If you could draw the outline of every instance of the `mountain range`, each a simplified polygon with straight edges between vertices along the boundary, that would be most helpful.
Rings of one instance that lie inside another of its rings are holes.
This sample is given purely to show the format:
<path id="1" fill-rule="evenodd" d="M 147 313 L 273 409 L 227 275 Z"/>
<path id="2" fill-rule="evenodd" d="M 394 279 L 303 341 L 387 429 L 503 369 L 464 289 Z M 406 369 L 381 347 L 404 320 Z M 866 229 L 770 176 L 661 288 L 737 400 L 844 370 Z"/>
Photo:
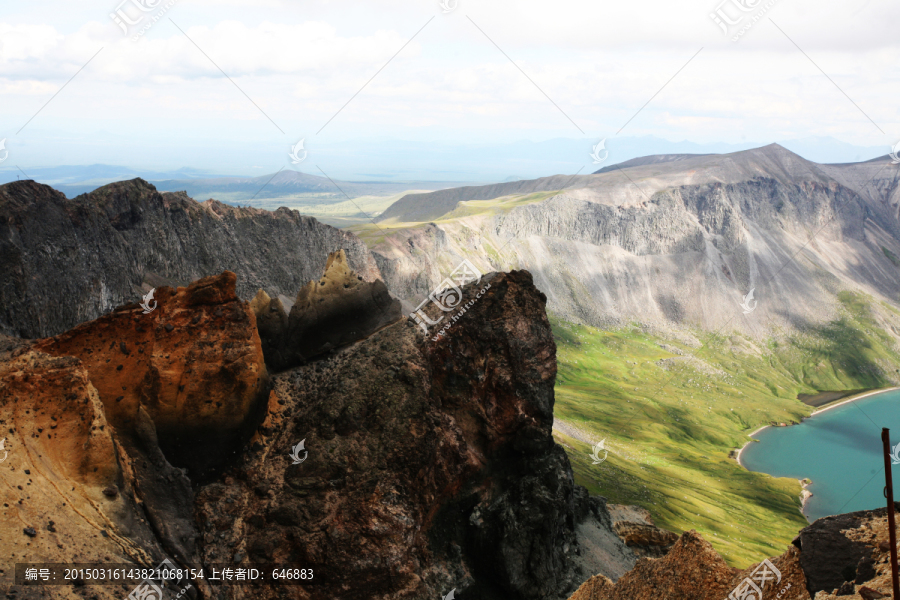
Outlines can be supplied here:
<path id="1" fill-rule="evenodd" d="M 733 143 L 673 141 L 653 136 L 620 136 L 598 133 L 596 138 L 559 138 L 541 141 L 523 140 L 488 143 L 446 140 L 441 142 L 376 138 L 339 142 L 306 144 L 310 154 L 300 166 L 290 162 L 288 145 L 273 148 L 270 143 L 241 141 L 210 154 L 189 146 L 172 148 L 168 140 L 161 139 L 134 149 L 115 143 L 119 150 L 115 158 L 127 164 L 145 165 L 141 168 L 94 163 L 78 166 L 54 166 L 46 153 L 35 154 L 37 148 L 54 148 L 53 157 L 71 155 L 68 150 L 73 140 L 57 140 L 50 134 L 40 135 L 25 147 L 10 147 L 10 159 L 0 166 L 0 184 L 30 178 L 55 187 L 72 197 L 108 183 L 139 177 L 152 182 L 172 181 L 172 187 L 156 185 L 162 191 L 185 191 L 201 200 L 209 190 L 190 187 L 193 179 L 262 180 L 257 187 L 249 186 L 234 198 L 213 197 L 221 201 L 246 203 L 278 170 L 302 170 L 315 177 L 321 176 L 320 168 L 343 187 L 342 182 L 368 182 L 375 191 L 378 184 L 406 183 L 409 189 L 437 189 L 464 185 L 468 182 L 488 182 L 530 179 L 558 173 L 585 173 L 640 157 L 674 154 L 726 154 L 754 148 L 760 144 L 750 141 Z M 780 145 L 811 161 L 822 163 L 843 163 L 864 161 L 884 154 L 889 147 L 858 146 L 827 136 L 779 141 Z M 608 154 L 600 165 L 596 163 L 589 153 L 602 137 Z M 194 168 L 147 167 L 151 165 L 191 164 Z"/>
<path id="2" fill-rule="evenodd" d="M 368 241 L 389 288 L 411 306 L 418 305 L 465 257 L 483 271 L 526 268 L 534 275 L 536 284 L 548 297 L 548 310 L 571 321 L 602 327 L 617 327 L 634 321 L 659 330 L 738 331 L 759 339 L 778 331 L 795 331 L 833 319 L 841 311 L 840 293 L 851 290 L 872 297 L 875 317 L 894 336 L 900 329 L 896 313 L 900 296 L 900 168 L 886 157 L 861 163 L 829 165 L 815 164 L 775 144 L 726 155 L 672 155 L 636 160 L 589 175 L 565 176 L 451 189 L 402 197 L 377 218 L 377 225 L 351 228 Z"/>
<path id="3" fill-rule="evenodd" d="M 798 482 L 748 472 L 727 456 L 759 424 L 797 421 L 809 412 L 795 395 L 837 380 L 849 390 L 898 383 L 900 326 L 900 197 L 897 165 L 883 157 L 860 163 L 819 165 L 775 144 L 728 154 L 672 153 L 635 159 L 595 172 L 406 194 L 370 223 L 340 230 L 289 209 L 242 208 L 159 189 L 142 178 L 113 183 L 73 198 L 29 179 L 0 185 L 0 408 L 12 461 L 0 473 L 6 492 L 1 529 L 4 559 L 155 562 L 167 556 L 179 563 L 304 561 L 325 579 L 308 597 L 427 598 L 458 590 L 460 597 L 602 599 L 723 597 L 762 564 L 777 565 L 784 599 L 870 593 L 887 585 L 883 510 L 823 518 L 796 536 Z M 260 586 L 258 598 L 280 598 L 278 587 Z M 200 598 L 215 595 L 206 582 L 195 582 Z M 112 599 L 122 590 L 109 587 L 95 595 Z M 788 550 L 763 564 L 764 550 Z M 137 302 L 154 289 L 152 310 Z M 480 280 L 463 286 L 461 269 Z"/>

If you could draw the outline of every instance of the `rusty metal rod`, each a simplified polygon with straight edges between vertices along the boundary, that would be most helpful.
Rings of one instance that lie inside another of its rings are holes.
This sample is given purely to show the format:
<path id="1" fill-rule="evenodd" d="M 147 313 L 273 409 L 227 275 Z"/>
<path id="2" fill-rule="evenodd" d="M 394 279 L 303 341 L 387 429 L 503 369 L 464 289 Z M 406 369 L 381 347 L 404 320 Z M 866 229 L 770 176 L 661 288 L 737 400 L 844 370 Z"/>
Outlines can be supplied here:
<path id="1" fill-rule="evenodd" d="M 892 465 L 889 428 L 882 428 L 882 438 L 884 454 L 886 483 L 885 490 L 885 495 L 887 499 L 887 510 L 889 530 L 890 550 L 893 590 L 893 600 L 900 600 L 900 579 L 898 579 L 898 565 L 896 531 L 891 469 Z"/>

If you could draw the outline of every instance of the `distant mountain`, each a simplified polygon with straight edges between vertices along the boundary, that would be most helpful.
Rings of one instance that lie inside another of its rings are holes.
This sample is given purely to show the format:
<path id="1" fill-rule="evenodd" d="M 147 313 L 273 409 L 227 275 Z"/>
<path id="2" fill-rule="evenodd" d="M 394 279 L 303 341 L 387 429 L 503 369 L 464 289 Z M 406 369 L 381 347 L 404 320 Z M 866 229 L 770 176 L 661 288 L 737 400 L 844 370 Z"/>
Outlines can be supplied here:
<path id="1" fill-rule="evenodd" d="M 740 331 L 755 337 L 799 331 L 835 319 L 846 309 L 844 291 L 870 298 L 874 318 L 900 338 L 900 168 L 885 158 L 854 164 L 820 165 L 776 145 L 722 155 L 646 157 L 593 175 L 561 176 L 485 186 L 473 186 L 405 196 L 385 211 L 379 221 L 398 232 L 372 248 L 389 288 L 412 306 L 416 306 L 466 257 L 484 272 L 527 268 L 548 298 L 548 310 L 568 320 L 607 328 L 635 322 L 664 330 Z M 739 305 L 752 289 L 757 306 L 746 315 Z"/>
<path id="2" fill-rule="evenodd" d="M 187 168 L 170 171 L 153 171 L 113 165 L 99 164 L 77 166 L 73 165 L 65 166 L 28 168 L 26 173 L 15 168 L 0 170 L 0 184 L 18 180 L 33 179 L 49 185 L 60 186 L 71 186 L 78 185 L 85 187 L 93 185 L 92 189 L 108 183 L 141 177 L 148 179 L 186 179 L 202 177 L 211 177 L 215 174 L 200 170 Z"/>
<path id="3" fill-rule="evenodd" d="M 454 188 L 427 193 L 408 194 L 392 205 L 377 218 L 376 222 L 399 220 L 410 222 L 433 220 L 453 210 L 460 202 L 474 200 L 489 200 L 513 194 L 525 194 L 544 191 L 550 191 L 578 185 L 587 180 L 590 176 L 557 175 L 534 180 L 527 180 L 481 186 L 470 186 Z"/>
<path id="4" fill-rule="evenodd" d="M 598 169 L 646 156 L 685 154 L 722 154 L 751 149 L 761 144 L 751 141 L 734 143 L 673 141 L 653 136 L 618 137 L 602 132 L 592 132 L 590 137 L 482 143 L 447 141 L 416 141 L 375 138 L 309 145 L 309 158 L 299 166 L 315 176 L 321 175 L 315 166 L 320 166 L 334 181 L 408 183 L 407 189 L 441 189 L 445 187 L 467 185 L 471 182 L 499 182 L 515 174 L 515 180 L 539 178 L 564 173 L 587 174 Z M 218 151 L 198 152 L 196 148 L 173 148 L 168 144 L 143 148 L 136 156 L 133 149 L 122 149 L 122 159 L 135 167 L 96 165 L 81 167 L 30 167 L 47 159 L 34 149 L 17 148 L 13 158 L 0 165 L 0 183 L 30 178 L 52 186 L 81 186 L 65 189 L 57 187 L 71 197 L 107 183 L 139 177 L 152 182 L 234 177 L 242 179 L 268 178 L 282 167 L 294 169 L 287 156 L 288 146 L 276 154 L 268 143 L 242 143 L 240 152 Z M 829 137 L 780 140 L 780 145 L 809 160 L 820 163 L 860 162 L 885 154 L 889 148 L 854 145 Z M 605 163 L 595 164 L 590 156 L 591 148 L 603 137 L 609 154 Z M 146 169 L 143 164 L 193 165 L 195 169 Z M 429 181 L 454 183 L 447 185 L 420 185 Z M 53 145 L 59 150 L 66 142 L 54 143 L 48 140 L 45 145 Z M 250 198 L 258 189 L 244 191 Z M 12 160 L 28 174 L 23 176 Z"/>
<path id="5" fill-rule="evenodd" d="M 345 181 L 288 169 L 253 177 L 223 175 L 187 168 L 171 171 L 150 171 L 112 165 L 97 164 L 86 166 L 68 166 L 28 169 L 26 174 L 15 169 L 0 170 L 0 184 L 31 179 L 53 187 L 70 198 L 90 192 L 108 183 L 141 178 L 151 183 L 160 191 L 184 191 L 192 197 L 213 197 L 220 193 L 226 203 L 248 203 L 252 199 L 278 198 L 295 195 L 314 194 L 346 200 L 345 193 L 352 198 L 368 195 L 377 196 L 388 196 L 412 189 L 439 189 L 459 185 L 460 181 Z"/>
<path id="6" fill-rule="evenodd" d="M 636 158 L 602 168 L 593 173 L 598 174 L 608 172 L 613 170 L 637 166 L 674 162 L 685 160 L 701 156 L 709 156 L 709 154 L 661 154 Z"/>
<path id="7" fill-rule="evenodd" d="M 316 194 L 329 195 L 342 200 L 368 195 L 379 196 L 387 196 L 415 188 L 438 189 L 454 185 L 454 182 L 404 182 L 350 181 L 331 180 L 323 176 L 313 175 L 290 169 L 285 169 L 272 174 L 255 177 L 221 177 L 155 181 L 151 182 L 161 191 L 184 191 L 191 197 L 214 196 L 218 194 L 228 195 L 228 201 L 248 202 L 253 199 L 277 198 L 302 194 Z"/>

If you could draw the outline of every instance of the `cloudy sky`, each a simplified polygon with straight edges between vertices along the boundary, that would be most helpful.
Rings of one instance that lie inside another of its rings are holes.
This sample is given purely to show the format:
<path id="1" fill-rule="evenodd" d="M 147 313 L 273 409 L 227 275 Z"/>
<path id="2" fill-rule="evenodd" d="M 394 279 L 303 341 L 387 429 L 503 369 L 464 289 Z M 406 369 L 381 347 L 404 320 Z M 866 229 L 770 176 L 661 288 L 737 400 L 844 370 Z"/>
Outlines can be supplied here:
<path id="1" fill-rule="evenodd" d="M 290 147 L 303 138 L 311 162 L 318 148 L 330 148 L 328 167 L 353 174 L 334 150 L 371 149 L 386 140 L 422 142 L 435 147 L 572 139 L 590 145 L 604 138 L 654 136 L 663 140 L 739 144 L 828 136 L 859 146 L 888 148 L 900 139 L 900 79 L 898 75 L 900 4 L 886 0 L 755 0 L 625 1 L 445 0 L 392 1 L 290 0 L 47 0 L 33 3 L 4 3 L 0 9 L 0 132 L 13 164 L 26 167 L 104 163 L 151 169 L 193 168 L 250 175 L 272 172 L 285 165 Z"/>

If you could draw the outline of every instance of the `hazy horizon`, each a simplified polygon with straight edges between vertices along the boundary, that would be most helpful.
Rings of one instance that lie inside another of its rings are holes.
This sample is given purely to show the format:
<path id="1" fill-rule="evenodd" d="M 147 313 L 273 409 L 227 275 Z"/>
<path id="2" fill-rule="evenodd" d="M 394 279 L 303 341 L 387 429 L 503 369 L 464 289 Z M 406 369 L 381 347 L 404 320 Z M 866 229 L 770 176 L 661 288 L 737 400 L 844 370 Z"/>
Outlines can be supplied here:
<path id="1" fill-rule="evenodd" d="M 495 2 L 488 5 L 450 2 L 446 11 L 437 0 L 413 6 L 393 0 L 365 3 L 318 1 L 297 6 L 284 0 L 172 0 L 90 1 L 74 5 L 54 0 L 43 4 L 0 7 L 0 91 L 4 99 L 0 139 L 5 141 L 3 172 L 72 164 L 101 164 L 156 171 L 191 168 L 218 174 L 252 176 L 295 167 L 340 179 L 495 180 L 589 171 L 642 155 L 716 147 L 729 151 L 791 140 L 829 139 L 835 142 L 797 153 L 818 163 L 865 159 L 884 154 L 900 139 L 900 120 L 895 105 L 897 42 L 890 29 L 900 7 L 882 0 L 851 9 L 838 2 L 818 2 L 814 11 L 797 2 L 748 3 L 741 9 L 712 2 L 689 9 L 656 0 L 632 6 Z M 604 139 L 609 159 L 595 165 L 588 153 Z M 293 163 L 288 152 L 303 139 L 303 163 Z M 634 140 L 662 140 L 640 147 Z M 725 26 L 716 14 L 739 23 Z"/>
<path id="2" fill-rule="evenodd" d="M 581 140 L 563 138 L 538 142 L 526 140 L 508 144 L 431 145 L 403 140 L 366 140 L 371 143 L 356 151 L 348 144 L 335 144 L 318 150 L 320 159 L 337 161 L 342 154 L 344 167 L 337 167 L 328 175 L 340 180 L 423 183 L 427 182 L 468 184 L 539 178 L 557 174 L 590 173 L 602 168 L 637 158 L 659 154 L 726 154 L 777 143 L 808 160 L 822 164 L 862 162 L 886 155 L 891 148 L 854 146 L 832 138 L 813 138 L 757 143 L 733 144 L 716 143 L 700 144 L 685 140 L 678 142 L 647 136 L 641 138 L 620 138 L 607 145 L 609 159 L 595 165 Z M 26 178 L 33 178 L 48 185 L 113 181 L 138 176 L 153 181 L 224 177 L 249 178 L 271 176 L 276 170 L 263 172 L 259 166 L 227 169 L 205 164 L 181 164 L 171 168 L 122 164 L 86 163 L 35 166 L 28 171 L 6 164 L 0 165 L 0 183 Z M 315 176 L 324 176 L 313 164 L 305 162 L 285 168 Z"/>

